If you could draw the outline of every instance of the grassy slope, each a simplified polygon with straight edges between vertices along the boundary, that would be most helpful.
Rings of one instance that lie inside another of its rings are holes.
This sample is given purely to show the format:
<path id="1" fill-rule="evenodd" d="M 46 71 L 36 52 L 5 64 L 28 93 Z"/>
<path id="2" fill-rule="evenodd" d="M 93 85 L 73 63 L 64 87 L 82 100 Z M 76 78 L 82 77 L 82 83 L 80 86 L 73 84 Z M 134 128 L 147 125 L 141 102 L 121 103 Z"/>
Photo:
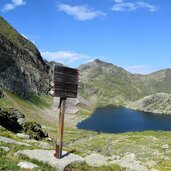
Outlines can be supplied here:
<path id="1" fill-rule="evenodd" d="M 65 146 L 66 149 L 71 149 L 75 152 L 84 156 L 93 152 L 97 152 L 107 156 L 118 155 L 122 157 L 127 153 L 134 153 L 136 156 L 136 160 L 138 160 L 145 165 L 149 161 L 155 161 L 156 165 L 152 167 L 158 169 L 161 171 L 170 171 L 171 169 L 171 152 L 170 150 L 166 150 L 161 148 L 162 145 L 167 144 L 171 147 L 171 132 L 163 132 L 157 131 L 159 132 L 151 131 L 148 131 L 144 132 L 135 132 L 120 134 L 96 134 L 88 135 L 83 138 L 78 139 L 78 140 L 71 143 L 68 142 Z M 151 168 L 150 166 L 149 169 Z"/>
<path id="2" fill-rule="evenodd" d="M 74 129 L 65 129 L 64 144 L 64 150 L 83 156 L 83 157 L 88 154 L 95 152 L 101 153 L 102 155 L 109 156 L 115 155 L 123 157 L 127 153 L 134 153 L 136 156 L 136 160 L 138 160 L 144 165 L 149 161 L 153 161 L 157 164 L 152 167 L 160 170 L 161 171 L 171 171 L 171 153 L 170 149 L 166 150 L 161 148 L 162 145 L 167 144 L 171 147 L 171 132 L 162 132 L 158 131 L 158 132 L 153 131 L 139 132 L 135 132 L 120 134 L 103 134 L 105 133 L 98 134 L 94 132 Z M 11 149 L 9 153 L 5 153 L 0 149 L 0 168 L 7 168 L 13 171 L 18 170 L 17 163 L 22 160 L 30 161 L 41 166 L 41 162 L 40 162 L 26 158 L 23 156 L 19 158 L 13 157 L 13 153 L 19 150 L 24 149 L 28 149 L 27 147 L 16 145 L 12 145 L 5 143 L 0 143 L 1 146 L 7 146 Z M 118 171 L 120 170 L 118 166 L 114 165 L 107 167 L 102 167 L 97 169 L 88 166 L 84 164 L 85 165 L 72 165 L 65 170 L 70 171 L 97 171 L 95 170 L 104 171 L 109 170 L 114 171 Z M 13 134 L 9 132 L 3 132 L 0 128 L 0 135 L 9 137 L 18 140 L 22 141 Z M 45 168 L 50 167 L 45 164 L 42 170 L 45 170 Z M 34 149 L 38 147 L 33 146 L 28 148 L 30 149 Z M 55 148 L 55 141 L 51 143 Z"/>
<path id="3" fill-rule="evenodd" d="M 0 29 L 0 34 L 2 34 L 2 35 L 16 46 L 17 46 L 22 49 L 26 47 L 35 53 L 37 53 L 36 51 L 36 47 L 32 44 L 34 43 L 32 43 L 22 36 L 6 21 L 0 16 L 0 24 L 1 22 Z"/>
<path id="4" fill-rule="evenodd" d="M 65 127 L 67 126 L 65 124 L 64 139 L 64 150 L 65 150 L 84 156 L 93 152 L 97 152 L 108 156 L 117 155 L 122 156 L 127 153 L 135 153 L 138 161 L 139 159 L 142 163 L 146 163 L 147 161 L 154 160 L 158 164 L 154 167 L 162 171 L 171 171 L 171 150 L 165 150 L 161 148 L 162 145 L 167 144 L 171 147 L 171 132 L 156 132 L 152 131 L 144 132 L 134 132 L 122 134 L 103 134 L 105 133 L 98 134 L 92 131 L 74 129 Z M 43 114 L 42 109 L 45 109 L 51 102 L 51 98 L 47 100 L 47 97 L 38 97 L 32 96 L 32 101 L 34 104 L 28 101 L 24 100 L 13 94 L 5 90 L 5 98 L 0 98 L 0 106 L 6 107 L 11 106 L 17 108 L 25 114 L 29 120 L 35 120 L 40 122 L 44 125 L 50 127 L 51 129 L 47 128 L 48 133 L 53 140 L 52 145 L 55 146 L 57 135 L 56 125 L 47 121 L 47 117 L 41 117 Z M 24 147 L 18 146 L 14 146 L 8 155 L 4 153 L 5 152 L 0 151 L 1 155 L 0 159 L 2 162 L 1 166 L 9 168 L 12 167 L 14 168 L 10 170 L 17 170 L 16 162 L 22 159 L 16 159 L 12 157 L 12 153 Z M 95 169 L 90 167 L 86 165 L 75 165 L 68 168 L 68 171 L 70 170 L 74 171 L 78 170 L 90 170 L 94 171 Z M 116 166 L 111 166 L 107 168 L 103 167 L 99 168 L 102 170 L 108 169 L 109 170 L 118 171 L 119 168 Z M 0 130 L 0 135 L 3 135 L 17 139 L 14 134 L 4 133 Z M 0 145 L 10 146 L 11 145 L 5 144 Z M 38 105 L 39 107 L 35 106 Z"/>
<path id="5" fill-rule="evenodd" d="M 49 96 L 40 96 L 32 95 L 30 96 L 30 100 L 25 100 L 10 92 L 6 90 L 4 91 L 5 97 L 0 99 L 0 107 L 12 107 L 17 109 L 23 113 L 24 114 L 25 114 L 27 120 L 33 121 L 37 121 L 41 123 L 43 125 L 48 126 L 50 125 L 55 126 L 55 124 L 54 122 L 50 122 L 47 118 L 47 116 L 43 109 L 45 109 L 50 106 L 52 102 L 52 98 Z"/>
<path id="6" fill-rule="evenodd" d="M 91 101 L 94 105 L 103 106 L 111 104 L 116 105 L 121 105 L 125 106 L 128 102 L 138 100 L 148 95 L 154 94 L 160 92 L 171 93 L 171 69 L 162 70 L 148 75 L 144 75 L 132 74 L 128 72 L 121 68 L 106 62 L 96 60 L 90 63 L 80 66 L 81 74 L 81 81 L 84 86 L 80 90 L 80 94 Z"/>
<path id="7" fill-rule="evenodd" d="M 97 103 L 97 105 L 110 104 L 114 103 L 114 104 L 118 102 L 119 105 L 127 101 L 132 100 L 139 99 L 145 92 L 140 83 L 134 77 L 134 76 L 121 68 L 118 67 L 101 61 L 99 62 L 94 61 L 86 65 L 85 69 L 81 69 L 81 80 L 84 84 L 84 88 L 80 90 L 80 92 L 84 97 L 88 98 L 93 102 Z M 95 93 L 89 93 L 93 87 L 94 91 L 95 89 Z"/>
<path id="8" fill-rule="evenodd" d="M 37 170 L 48 171 L 55 171 L 55 169 L 50 166 L 49 165 L 42 162 L 40 162 L 34 159 L 30 159 L 27 157 L 23 155 L 17 157 L 13 155 L 14 153 L 20 150 L 37 149 L 39 148 L 35 145 L 33 145 L 30 147 L 20 145 L 12 144 L 1 142 L 0 141 L 0 146 L 10 147 L 8 148 L 11 149 L 7 152 L 6 152 L 1 149 L 0 150 L 0 170 L 9 171 L 16 171 L 20 170 L 23 171 L 27 171 L 23 169 L 22 170 L 16 165 L 20 162 L 26 161 L 31 162 L 39 166 L 40 167 L 33 170 L 34 171 L 39 171 Z M 4 131 L 1 127 L 0 129 L 0 135 L 3 136 L 11 138 L 21 142 L 24 140 L 17 138 L 16 135 L 8 131 Z"/>

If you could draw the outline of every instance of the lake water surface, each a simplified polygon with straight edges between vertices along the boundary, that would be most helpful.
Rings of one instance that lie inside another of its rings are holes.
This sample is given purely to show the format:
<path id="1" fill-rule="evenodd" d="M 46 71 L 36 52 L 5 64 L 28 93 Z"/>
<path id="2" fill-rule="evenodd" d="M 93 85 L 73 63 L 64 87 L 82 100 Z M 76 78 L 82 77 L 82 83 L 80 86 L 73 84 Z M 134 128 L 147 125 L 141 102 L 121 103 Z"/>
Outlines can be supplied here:
<path id="1" fill-rule="evenodd" d="M 171 131 L 171 115 L 166 115 L 156 114 L 144 112 L 135 111 L 130 109 L 122 108 L 98 108 L 90 117 L 83 121 L 79 123 L 78 122 L 77 128 L 81 129 L 92 130 L 98 132 L 114 133 L 118 133 L 134 131 L 156 130 L 158 130 Z"/>

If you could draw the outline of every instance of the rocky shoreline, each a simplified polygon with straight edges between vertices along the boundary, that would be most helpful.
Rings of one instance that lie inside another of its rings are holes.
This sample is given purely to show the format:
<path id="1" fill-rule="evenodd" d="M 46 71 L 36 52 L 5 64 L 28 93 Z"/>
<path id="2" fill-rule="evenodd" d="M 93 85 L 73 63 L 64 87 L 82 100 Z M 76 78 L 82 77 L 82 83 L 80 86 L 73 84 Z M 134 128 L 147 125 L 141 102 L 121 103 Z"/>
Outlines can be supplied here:
<path id="1" fill-rule="evenodd" d="M 130 102 L 126 107 L 131 109 L 140 111 L 153 113 L 158 114 L 167 114 L 171 115 L 171 94 L 163 93 L 158 93 L 153 95 L 147 96 L 139 100 L 134 102 Z"/>

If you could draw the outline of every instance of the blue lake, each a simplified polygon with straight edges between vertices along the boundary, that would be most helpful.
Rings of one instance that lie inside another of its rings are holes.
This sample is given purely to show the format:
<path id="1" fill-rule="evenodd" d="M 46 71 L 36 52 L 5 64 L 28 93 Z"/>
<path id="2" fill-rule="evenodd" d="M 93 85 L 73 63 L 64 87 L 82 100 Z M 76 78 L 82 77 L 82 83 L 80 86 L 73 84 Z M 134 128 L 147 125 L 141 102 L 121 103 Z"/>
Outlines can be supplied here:
<path id="1" fill-rule="evenodd" d="M 88 130 L 92 130 L 97 132 L 114 133 L 120 133 L 134 131 L 156 130 L 158 130 L 171 131 L 171 115 L 166 115 L 156 114 L 144 112 L 135 111 L 130 109 L 122 108 L 98 108 L 90 117 L 83 121 L 79 123 L 78 122 L 77 128 L 82 129 Z"/>

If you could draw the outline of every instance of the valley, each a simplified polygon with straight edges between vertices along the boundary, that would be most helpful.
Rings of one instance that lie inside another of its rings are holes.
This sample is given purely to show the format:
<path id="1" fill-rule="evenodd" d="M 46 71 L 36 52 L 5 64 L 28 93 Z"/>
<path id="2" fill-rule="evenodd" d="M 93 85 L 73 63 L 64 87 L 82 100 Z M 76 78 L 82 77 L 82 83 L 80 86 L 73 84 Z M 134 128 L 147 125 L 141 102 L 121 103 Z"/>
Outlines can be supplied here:
<path id="1" fill-rule="evenodd" d="M 136 171 L 171 171 L 171 131 L 152 131 L 116 133 L 112 134 L 81 129 L 77 129 L 76 125 L 90 116 L 99 107 L 125 107 L 136 110 L 168 115 L 171 114 L 171 69 L 165 69 L 144 75 L 131 73 L 122 68 L 107 62 L 96 59 L 92 61 L 82 65 L 78 68 L 80 71 L 80 78 L 78 98 L 81 103 L 78 105 L 79 113 L 75 115 L 65 115 L 64 150 L 83 157 L 85 161 L 84 164 L 73 164 L 65 168 L 66 171 L 106 171 L 104 170 L 123 171 L 127 170 Z M 58 105 L 55 100 L 48 93 L 51 88 L 50 83 L 52 79 L 53 72 L 52 68 L 53 62 L 44 61 L 39 51 L 34 44 L 25 38 L 19 33 L 4 19 L 0 16 L 0 109 L 7 110 L 16 109 L 26 116 L 26 121 L 32 122 L 35 121 L 39 123 L 46 132 L 48 133 L 49 137 L 39 141 L 18 137 L 18 135 L 0 126 L 0 134 L 2 141 L 0 141 L 0 170 L 18 171 L 19 167 L 17 166 L 18 162 L 25 161 L 29 161 L 39 166 L 36 170 L 54 170 L 54 168 L 48 164 L 22 155 L 16 158 L 13 154 L 20 150 L 27 150 L 44 149 L 53 150 L 55 146 L 57 137 L 58 115 Z M 10 138 L 21 143 L 13 144 L 4 141 L 5 138 Z M 23 146 L 21 142 L 31 144 L 31 146 Z M 93 157 L 95 164 L 91 162 Z M 3 149 L 10 149 L 6 151 Z"/>

